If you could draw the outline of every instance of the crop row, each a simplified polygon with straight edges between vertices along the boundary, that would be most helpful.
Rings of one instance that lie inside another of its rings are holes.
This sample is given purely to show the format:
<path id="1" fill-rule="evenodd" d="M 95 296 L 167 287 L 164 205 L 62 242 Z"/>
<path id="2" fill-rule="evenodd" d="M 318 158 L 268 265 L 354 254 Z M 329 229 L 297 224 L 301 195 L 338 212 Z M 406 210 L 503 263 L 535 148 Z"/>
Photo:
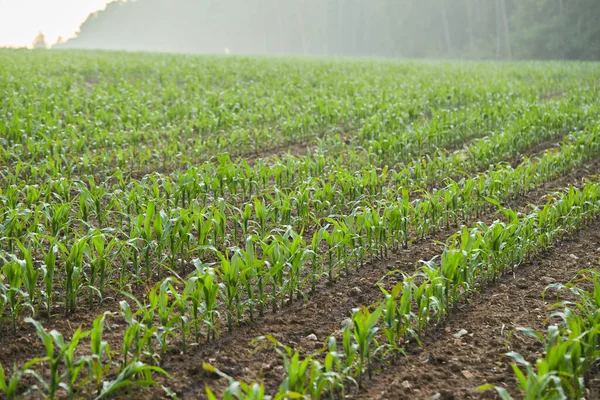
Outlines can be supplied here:
<path id="1" fill-rule="evenodd" d="M 9 400 L 30 396 L 38 392 L 45 398 L 52 400 L 60 398 L 74 399 L 86 395 L 97 400 L 111 397 L 120 390 L 129 386 L 149 386 L 157 384 L 153 378 L 154 373 L 169 376 L 165 371 L 156 366 L 145 364 L 136 357 L 132 358 L 125 357 L 122 362 L 113 361 L 111 350 L 103 336 L 105 322 L 110 312 L 96 317 L 90 330 L 77 329 L 70 339 L 66 339 L 61 333 L 55 330 L 47 332 L 40 322 L 30 318 L 25 320 L 34 326 L 38 337 L 43 344 L 46 355 L 28 361 L 22 366 L 18 367 L 15 361 L 12 372 L 8 371 L 0 364 L 0 392 Z M 81 355 L 84 341 L 89 341 L 89 350 L 85 355 Z M 25 391 L 20 387 L 25 379 L 30 379 Z M 124 338 L 124 349 L 129 349 Z"/>
<path id="2" fill-rule="evenodd" d="M 353 382 L 359 386 L 364 373 L 370 373 L 373 356 L 379 359 L 401 353 L 405 340 L 418 339 L 424 331 L 441 322 L 461 299 L 475 292 L 479 286 L 493 284 L 499 276 L 552 245 L 558 238 L 571 234 L 594 218 L 600 211 L 600 184 L 590 181 L 581 190 L 571 187 L 563 193 L 559 193 L 543 207 L 521 217 L 511 210 L 501 208 L 507 221 L 497 221 L 489 225 L 480 222 L 450 237 L 441 256 L 424 263 L 413 275 L 407 275 L 389 292 L 383 290 L 385 298 L 370 311 L 365 308 L 353 310 L 350 324 L 346 325 L 339 346 L 334 336 L 329 337 L 325 354 L 301 358 L 299 354 L 270 338 L 284 358 L 284 367 L 287 375 L 280 388 L 280 396 L 309 396 L 317 400 L 325 393 L 343 392 L 346 384 Z M 164 353 L 170 336 L 181 334 L 182 351 L 186 350 L 186 335 L 197 335 L 199 323 L 208 323 L 215 313 L 208 312 L 209 320 L 198 316 L 201 301 L 216 301 L 218 288 L 209 282 L 213 276 L 208 269 L 188 280 L 184 292 L 178 291 L 176 279 L 169 278 L 158 284 L 148 295 L 147 302 L 141 303 L 131 296 L 137 308 L 134 312 L 127 301 L 121 301 L 121 318 L 128 323 L 120 353 L 121 362 L 110 359 L 102 333 L 105 318 L 110 318 L 110 313 L 99 316 L 90 331 L 77 331 L 69 341 L 55 331 L 47 333 L 40 324 L 30 318 L 26 321 L 34 324 L 47 352 L 47 356 L 28 362 L 5 382 L 3 369 L 0 388 L 10 399 L 16 396 L 19 381 L 26 375 L 32 375 L 41 383 L 36 388 L 49 398 L 54 399 L 63 388 L 72 397 L 86 390 L 102 399 L 123 386 L 134 384 L 147 385 L 156 384 L 152 377 L 153 372 L 165 374 L 156 364 L 160 362 L 156 346 Z M 259 384 L 246 386 L 235 382 L 224 396 L 236 395 L 240 398 L 263 398 L 254 396 L 264 394 Z M 81 340 L 88 336 L 90 340 L 90 356 L 77 356 Z M 35 369 L 42 361 L 49 366 L 44 373 Z M 8 300 L 12 308 L 13 300 L 10 290 Z M 79 377 L 84 370 L 89 376 Z M 205 368 L 218 373 L 213 367 Z"/>
<path id="3" fill-rule="evenodd" d="M 305 398 L 318 399 L 330 394 L 344 395 L 347 385 L 360 387 L 363 375 L 372 373 L 371 364 L 374 359 L 380 362 L 403 353 L 403 346 L 410 340 L 418 341 L 423 332 L 441 323 L 462 298 L 474 294 L 482 286 L 494 284 L 500 276 L 551 246 L 562 237 L 571 234 L 594 219 L 600 211 L 600 185 L 596 182 L 589 182 L 580 190 L 571 187 L 531 214 L 520 217 L 513 210 L 500 208 L 507 218 L 505 222 L 497 221 L 489 225 L 480 222 L 449 238 L 441 255 L 423 263 L 422 267 L 412 275 L 407 275 L 389 292 L 382 288 L 385 299 L 367 308 L 355 308 L 341 335 L 341 342 L 333 335 L 329 337 L 325 351 L 305 357 L 271 337 L 261 338 L 273 343 L 283 358 L 285 377 L 275 398 Z M 525 331 L 546 343 L 546 356 L 537 362 L 538 371 L 515 354 L 510 354 L 516 361 L 526 366 L 527 375 L 513 368 L 529 398 L 565 394 L 567 387 L 572 395 L 581 394 L 585 387 L 583 378 L 597 357 L 598 340 L 597 329 L 597 299 L 580 291 L 576 291 L 581 301 L 574 306 L 584 315 L 568 310 L 557 315 L 563 318 L 561 328 L 551 327 L 547 341 L 533 331 Z M 231 385 L 223 394 L 223 399 L 266 399 L 261 383 L 246 384 L 238 382 L 220 372 L 216 372 L 231 380 Z M 209 372 L 217 371 L 213 366 L 204 365 Z M 215 398 L 211 390 L 207 388 L 208 398 Z"/>
<path id="4" fill-rule="evenodd" d="M 132 158 L 128 147 L 101 148 L 79 157 L 69 159 L 65 155 L 70 153 L 73 140 L 87 140 L 73 132 L 73 139 L 66 140 L 54 135 L 37 137 L 25 136 L 19 142 L 12 145 L 11 152 L 6 152 L 3 158 L 15 168 L 19 165 L 24 164 L 40 170 L 41 164 L 50 164 L 46 169 L 59 171 L 67 176 L 84 173 L 98 175 L 98 166 L 111 166 L 118 169 L 133 171 L 138 168 L 143 168 L 148 161 L 158 159 L 164 169 L 168 169 L 167 163 L 175 159 L 183 167 L 199 158 L 186 155 L 186 149 L 190 148 L 189 142 L 185 149 L 177 147 L 182 145 L 177 141 L 166 147 L 143 147 L 141 151 L 148 149 L 147 153 Z M 416 126 L 403 128 L 395 142 L 403 143 L 402 155 L 406 157 L 417 152 L 422 153 L 440 146 L 455 144 L 468 137 L 481 135 L 502 124 L 503 120 L 518 118 L 533 104 L 525 101 L 518 102 L 508 103 L 501 102 L 488 106 L 474 107 L 448 111 L 442 110 L 432 116 L 432 120 Z M 388 134 L 375 140 L 369 132 L 377 128 L 384 130 L 384 121 L 378 124 L 371 122 L 369 126 L 361 129 L 357 135 L 352 134 L 344 139 L 331 128 L 321 136 L 318 149 L 325 152 L 335 149 L 335 154 L 339 154 L 348 149 L 356 153 L 355 147 L 366 148 L 372 147 L 370 143 L 377 147 L 382 140 L 392 136 Z M 358 153 L 347 158 L 354 164 L 364 165 L 364 156 Z M 338 158 L 331 156 L 329 165 Z M 351 140 L 352 145 L 346 145 L 344 140 Z M 246 141 L 255 139 L 246 134 Z M 238 149 L 248 147 L 240 143 Z M 202 153 L 210 157 L 211 153 Z M 260 138 L 261 143 L 266 138 Z M 136 152 L 141 147 L 135 147 Z"/>
<path id="5" fill-rule="evenodd" d="M 329 178 L 310 178 L 323 172 L 323 159 L 309 160 L 302 168 L 292 162 L 278 168 L 262 164 L 254 169 L 247 166 L 237 167 L 227 156 L 221 157 L 218 166 L 210 168 L 208 164 L 168 177 L 158 175 L 126 185 L 121 176 L 114 177 L 119 183 L 108 190 L 105 183 L 98 184 L 90 177 L 87 182 L 63 178 L 51 180 L 39 185 L 21 185 L 17 173 L 5 181 L 14 185 L 6 188 L 6 199 L 2 205 L 2 215 L 18 213 L 25 219 L 31 218 L 31 205 L 40 202 L 62 209 L 52 214 L 54 219 L 63 220 L 61 226 L 71 221 L 70 216 L 79 211 L 84 225 L 92 224 L 91 217 L 95 217 L 95 228 L 104 228 L 112 213 L 119 226 L 131 225 L 144 209 L 144 205 L 153 202 L 167 210 L 180 208 L 188 211 L 194 202 L 204 208 L 209 204 L 220 211 L 237 209 L 242 216 L 250 217 L 247 210 L 259 202 L 275 210 L 272 214 L 280 216 L 279 220 L 274 220 L 275 225 L 292 225 L 299 229 L 306 229 L 314 222 L 333 214 L 346 214 L 344 206 L 370 204 L 374 198 L 394 198 L 406 187 L 412 192 L 425 187 L 432 182 L 463 175 L 474 169 L 485 167 L 505 158 L 519 154 L 524 149 L 554 135 L 555 123 L 551 121 L 544 132 L 532 136 L 528 130 L 518 129 L 475 142 L 461 152 L 447 155 L 439 154 L 435 157 L 418 161 L 398 170 L 365 168 L 354 175 L 338 168 Z M 589 125 L 597 113 L 592 110 L 580 123 Z M 228 225 L 226 219 L 235 218 L 237 213 L 228 212 L 221 222 L 224 228 Z M 569 109 L 560 117 L 573 124 L 578 120 L 568 118 Z M 540 124 L 536 113 L 527 124 Z M 295 176 L 300 173 L 294 171 L 302 171 L 307 180 L 303 182 Z M 222 200 L 224 196 L 241 199 L 230 203 Z M 79 210 L 74 210 L 77 196 L 79 200 Z M 255 209 L 254 221 L 261 220 Z M 6 236 L 19 238 L 9 231 Z M 50 233 L 55 236 L 56 225 Z"/>
<path id="6" fill-rule="evenodd" d="M 72 60 L 66 66 L 64 59 L 47 56 L 50 68 L 41 68 L 35 63 L 26 67 L 21 64 L 31 56 L 15 55 L 14 59 L 1 59 L 4 66 L 0 86 L 6 94 L 2 106 L 5 112 L 0 120 L 0 133 L 8 152 L 2 155 L 6 162 L 43 160 L 49 156 L 53 158 L 57 169 L 66 171 L 74 169 L 95 174 L 113 175 L 117 166 L 126 170 L 155 168 L 159 165 L 168 170 L 198 162 L 225 151 L 235 154 L 244 154 L 285 143 L 296 143 L 337 130 L 339 126 L 360 127 L 359 143 L 388 132 L 404 132 L 400 141 L 406 140 L 411 130 L 422 131 L 413 121 L 426 118 L 432 110 L 434 119 L 427 126 L 436 133 L 440 127 L 458 136 L 470 133 L 459 121 L 469 122 L 473 119 L 493 122 L 498 115 L 510 114 L 513 104 L 537 102 L 541 92 L 564 89 L 569 84 L 583 88 L 594 75 L 584 67 L 579 75 L 560 66 L 553 67 L 554 76 L 541 74 L 533 67 L 514 70 L 495 70 L 477 65 L 452 67 L 432 65 L 418 74 L 413 74 L 415 67 L 390 63 L 377 64 L 304 62 L 296 64 L 285 61 L 273 64 L 246 59 L 173 61 L 167 70 L 160 64 L 152 66 L 151 59 L 140 58 L 140 68 L 150 76 L 144 79 L 121 60 L 109 61 L 91 54 L 88 59 Z M 448 118 L 445 110 L 458 109 L 457 118 Z M 198 67 L 206 72 L 206 76 L 199 75 Z M 246 69 L 243 75 L 235 68 Z"/>
<path id="7" fill-rule="evenodd" d="M 88 222 L 93 211 L 80 201 L 77 219 L 90 229 L 82 236 L 71 226 L 69 204 L 54 207 L 18 208 L 6 216 L 4 225 L 6 241 L 4 270 L 14 270 L 15 284 L 2 285 L 3 293 L 11 289 L 18 300 L 10 311 L 15 329 L 17 316 L 25 305 L 33 312 L 43 305 L 50 316 L 56 292 L 63 292 L 65 314 L 74 313 L 78 297 L 88 291 L 90 306 L 104 298 L 106 287 L 113 282 L 121 291 L 144 276 L 152 278 L 154 265 L 159 278 L 166 274 L 186 275 L 191 267 L 202 274 L 216 261 L 221 265 L 211 274 L 217 288 L 221 283 L 229 289 L 221 292 L 231 330 L 231 317 L 249 307 L 250 319 L 254 318 L 254 307 L 261 313 L 269 302 L 275 310 L 286 301 L 303 296 L 309 287 L 313 292 L 318 281 L 325 275 L 331 281 L 350 268 L 361 266 L 370 258 L 387 254 L 388 249 L 425 236 L 438 229 L 469 220 L 489 207 L 488 197 L 501 201 L 527 191 L 599 154 L 597 132 L 574 134 L 558 152 L 548 152 L 536 161 L 527 160 L 514 169 L 505 165 L 471 178 L 451 182 L 447 187 L 431 192 L 426 192 L 411 202 L 407 188 L 397 198 L 384 196 L 376 202 L 354 207 L 350 214 L 326 216 L 323 225 L 307 236 L 295 233 L 282 210 L 255 199 L 253 207 L 246 207 L 233 217 L 233 229 L 226 221 L 228 216 L 217 207 L 203 208 L 195 203 L 188 209 L 159 210 L 155 200 L 150 200 L 135 220 L 120 220 L 121 230 L 92 228 Z M 136 215 L 129 195 L 130 206 L 119 215 Z M 241 289 L 249 300 L 240 302 Z M 284 224 L 281 231 L 266 228 Z M 7 301 L 0 301 L 0 311 L 5 310 Z M 67 246 L 65 238 L 73 236 L 72 242 Z M 100 227 L 104 218 L 98 213 Z M 187 261 L 195 256 L 193 264 Z"/>
<path id="8" fill-rule="evenodd" d="M 431 164 L 429 157 L 410 163 L 412 157 L 421 157 L 438 149 L 455 145 L 469 138 L 476 138 L 501 126 L 511 136 L 517 132 L 525 136 L 531 135 L 534 140 L 541 140 L 585 124 L 588 117 L 594 111 L 580 105 L 593 104 L 594 90 L 582 90 L 581 94 L 538 105 L 526 102 L 502 103 L 493 106 L 446 112 L 438 115 L 424 125 L 399 132 L 380 126 L 376 136 L 364 133 L 374 130 L 377 125 L 363 127 L 348 145 L 340 135 L 326 135 L 315 153 L 299 157 L 287 157 L 282 160 L 275 159 L 252 167 L 243 163 L 225 168 L 208 163 L 201 166 L 204 175 L 215 176 L 222 172 L 234 173 L 230 179 L 250 173 L 258 176 L 269 175 L 262 182 L 276 184 L 284 189 L 309 178 L 341 169 L 352 172 L 368 169 L 373 164 L 383 167 L 387 165 L 393 166 L 410 162 L 405 170 L 422 169 L 421 163 Z M 42 140 L 28 139 L 3 156 L 11 166 L 5 173 L 7 182 L 13 183 L 23 179 L 36 184 L 50 176 L 64 175 L 67 179 L 84 173 L 96 175 L 104 164 L 117 162 L 116 176 L 124 176 L 120 171 L 134 171 L 140 165 L 132 165 L 135 159 L 124 153 L 117 157 L 109 151 L 98 152 L 102 159 L 87 156 L 67 157 L 69 148 L 46 138 Z M 160 159 L 152 161 L 154 168 L 164 162 L 176 160 L 184 170 L 193 166 L 193 160 L 177 149 L 167 152 L 168 145 L 160 148 L 163 155 L 156 153 L 156 148 L 149 148 L 152 152 L 147 155 L 149 161 L 156 155 Z M 442 151 L 435 154 L 443 158 L 442 165 L 453 161 L 457 165 L 461 160 L 454 154 Z M 27 159 L 8 160 L 18 154 L 19 147 L 42 162 L 34 163 Z M 487 149 L 479 140 L 479 148 L 473 145 L 466 156 L 476 162 L 478 153 Z M 285 182 L 272 175 L 283 170 Z M 223 164 L 223 156 L 214 159 L 216 164 Z M 122 148 L 116 146 L 115 152 L 124 152 Z"/>

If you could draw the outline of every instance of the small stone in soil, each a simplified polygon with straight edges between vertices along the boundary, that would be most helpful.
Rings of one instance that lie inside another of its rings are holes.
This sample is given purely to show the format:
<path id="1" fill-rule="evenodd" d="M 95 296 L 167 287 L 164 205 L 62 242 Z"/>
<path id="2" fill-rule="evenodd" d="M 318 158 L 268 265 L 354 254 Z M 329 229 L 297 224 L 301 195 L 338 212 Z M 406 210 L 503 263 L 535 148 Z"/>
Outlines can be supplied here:
<path id="1" fill-rule="evenodd" d="M 529 283 L 523 280 L 522 280 L 517 283 L 517 287 L 520 289 L 525 289 L 529 288 Z"/>
<path id="2" fill-rule="evenodd" d="M 551 284 L 555 282 L 556 281 L 552 278 L 547 276 L 540 278 L 540 281 L 545 284 Z"/>
<path id="3" fill-rule="evenodd" d="M 453 335 L 456 339 L 460 339 L 463 336 L 469 333 L 468 332 L 468 331 L 464 329 L 461 329 L 460 331 Z"/>
<path id="4" fill-rule="evenodd" d="M 352 328 L 352 320 L 349 318 L 345 318 L 341 323 L 341 328 L 344 329 L 345 329 L 347 325 L 351 330 Z"/>
<path id="5" fill-rule="evenodd" d="M 262 368 L 263 371 L 271 371 L 269 370 L 273 369 L 273 365 L 268 363 L 263 363 L 261 368 Z"/>
<path id="6" fill-rule="evenodd" d="M 353 287 L 351 290 L 351 294 L 355 296 L 357 296 L 361 294 L 362 292 L 362 290 L 358 287 Z"/>
<path id="7" fill-rule="evenodd" d="M 284 373 L 285 369 L 283 366 L 279 365 L 277 366 L 273 369 L 274 371 L 275 372 L 280 375 Z"/>

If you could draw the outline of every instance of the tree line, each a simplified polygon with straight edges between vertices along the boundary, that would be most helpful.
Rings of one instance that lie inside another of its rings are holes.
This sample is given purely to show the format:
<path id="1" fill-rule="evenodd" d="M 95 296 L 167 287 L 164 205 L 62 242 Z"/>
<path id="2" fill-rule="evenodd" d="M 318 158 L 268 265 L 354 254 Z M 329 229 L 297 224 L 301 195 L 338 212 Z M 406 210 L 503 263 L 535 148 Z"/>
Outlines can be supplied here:
<path id="1" fill-rule="evenodd" d="M 112 1 L 105 9 L 89 15 L 76 37 L 55 47 L 184 52 L 259 54 L 301 54 L 357 56 L 520 59 L 567 59 L 600 60 L 600 1 L 596 0 L 168 0 Z"/>

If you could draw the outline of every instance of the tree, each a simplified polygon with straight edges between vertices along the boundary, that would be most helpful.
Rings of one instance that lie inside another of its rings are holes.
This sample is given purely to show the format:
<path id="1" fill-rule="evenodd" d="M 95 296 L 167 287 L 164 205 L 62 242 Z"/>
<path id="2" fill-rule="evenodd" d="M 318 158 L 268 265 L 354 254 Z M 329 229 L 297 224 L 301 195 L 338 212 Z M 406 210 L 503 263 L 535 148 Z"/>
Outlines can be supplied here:
<path id="1" fill-rule="evenodd" d="M 440 6 L 442 14 L 442 19 L 444 31 L 444 37 L 447 49 L 448 54 L 450 54 L 452 48 L 452 44 L 451 39 L 449 26 L 447 13 L 446 8 L 446 2 L 447 1 L 443 0 Z"/>
<path id="2" fill-rule="evenodd" d="M 504 37 L 507 54 L 509 59 L 512 59 L 512 53 L 509 36 L 509 30 L 507 14 L 506 9 L 506 4 L 505 0 L 500 0 L 501 11 L 504 30 Z"/>
<path id="3" fill-rule="evenodd" d="M 600 2 L 596 0 L 574 0 L 570 1 L 554 0 L 529 0 L 515 2 L 515 9 L 511 17 L 511 23 L 514 27 L 515 43 L 519 45 L 514 51 L 519 58 L 558 59 L 600 59 L 600 15 Z"/>
<path id="4" fill-rule="evenodd" d="M 47 43 L 46 42 L 45 35 L 41 32 L 39 32 L 37 36 L 35 38 L 32 44 L 32 48 L 35 49 L 47 49 L 48 47 Z"/>
<path id="5" fill-rule="evenodd" d="M 65 39 L 61 36 L 58 36 L 56 43 L 51 47 L 60 47 L 66 43 Z"/>
<path id="6" fill-rule="evenodd" d="M 600 0 L 317 0 L 169 0 L 111 1 L 105 9 L 91 14 L 81 26 L 77 36 L 58 47 L 75 48 L 189 52 L 194 53 L 220 53 L 227 47 L 233 53 L 260 53 L 344 55 L 349 56 L 370 55 L 416 57 L 440 57 L 544 59 L 600 59 Z M 35 47 L 45 47 L 45 41 L 41 40 Z"/>

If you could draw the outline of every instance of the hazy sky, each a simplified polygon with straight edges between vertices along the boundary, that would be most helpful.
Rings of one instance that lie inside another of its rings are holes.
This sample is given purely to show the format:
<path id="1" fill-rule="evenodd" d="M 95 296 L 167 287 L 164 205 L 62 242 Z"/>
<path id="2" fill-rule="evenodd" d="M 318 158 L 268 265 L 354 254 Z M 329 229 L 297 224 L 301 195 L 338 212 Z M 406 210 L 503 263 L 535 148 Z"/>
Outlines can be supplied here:
<path id="1" fill-rule="evenodd" d="M 46 35 L 46 41 L 50 44 L 54 44 L 60 35 L 65 39 L 72 37 L 82 23 L 91 12 L 101 9 L 111 0 L 0 0 L 0 46 L 30 46 L 36 35 L 41 31 Z"/>

